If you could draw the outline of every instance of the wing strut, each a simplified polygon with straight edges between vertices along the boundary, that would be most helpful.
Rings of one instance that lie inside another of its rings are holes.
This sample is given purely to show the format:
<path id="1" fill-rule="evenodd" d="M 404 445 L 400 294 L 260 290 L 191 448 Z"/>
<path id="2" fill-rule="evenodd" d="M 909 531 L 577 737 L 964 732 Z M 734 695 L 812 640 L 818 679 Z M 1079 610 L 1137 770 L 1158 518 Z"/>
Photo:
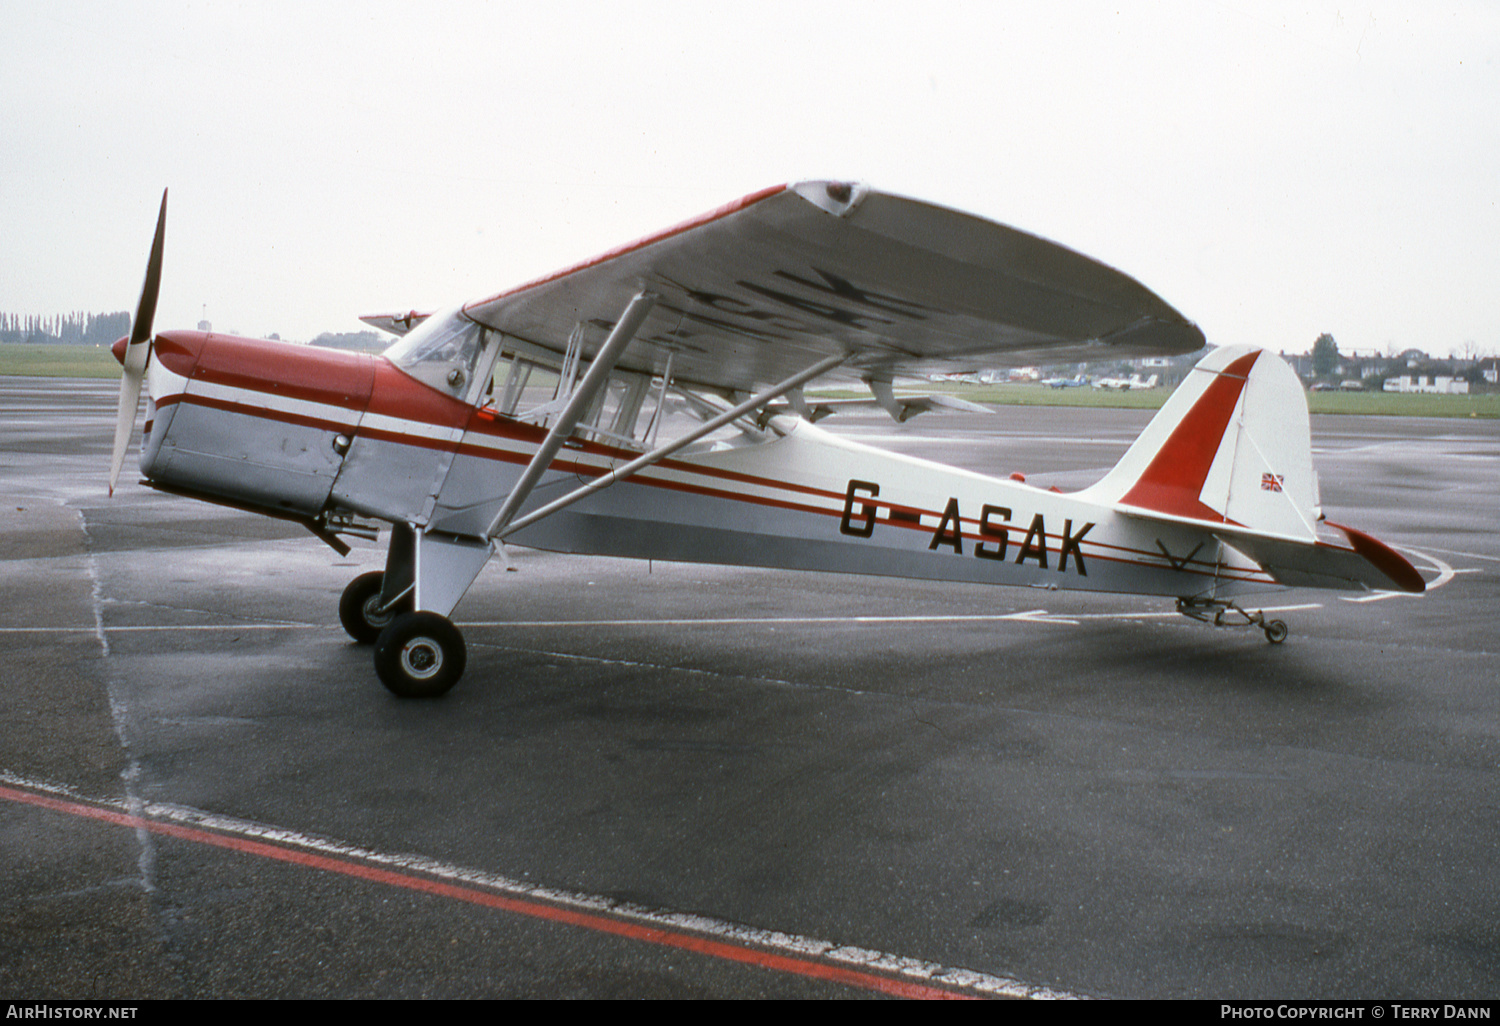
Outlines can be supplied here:
<path id="1" fill-rule="evenodd" d="M 874 396 L 878 405 L 898 423 L 903 423 L 909 415 L 900 402 L 894 397 L 892 380 L 888 378 L 883 379 L 871 377 L 864 380 Z"/>
<path id="2" fill-rule="evenodd" d="M 507 524 L 526 499 L 563 444 L 572 432 L 656 302 L 657 295 L 643 291 L 634 297 L 616 324 L 548 434 L 516 483 L 487 529 L 486 537 L 494 537 Z"/>
<path id="3" fill-rule="evenodd" d="M 667 457 L 730 422 L 789 393 L 848 359 L 847 355 L 833 355 L 720 414 L 672 442 L 653 450 L 534 511 L 507 524 L 500 524 L 501 518 L 497 517 L 497 527 L 491 529 L 490 536 L 498 540 L 524 528 L 594 493 L 604 489 Z"/>

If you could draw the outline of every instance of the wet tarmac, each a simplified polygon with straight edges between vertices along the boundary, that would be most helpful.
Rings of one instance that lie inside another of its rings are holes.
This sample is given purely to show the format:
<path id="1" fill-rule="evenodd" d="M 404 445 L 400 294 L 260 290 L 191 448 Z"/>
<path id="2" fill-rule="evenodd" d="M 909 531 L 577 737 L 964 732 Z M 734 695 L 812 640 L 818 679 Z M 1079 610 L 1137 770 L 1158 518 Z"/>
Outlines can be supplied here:
<path id="1" fill-rule="evenodd" d="M 1160 600 L 556 556 L 520 550 L 490 564 L 455 613 L 470 647 L 467 675 L 445 700 L 415 704 L 391 697 L 337 623 L 337 596 L 351 577 L 384 561 L 374 543 L 340 557 L 298 527 L 155 493 L 127 480 L 112 500 L 105 495 L 113 383 L 0 377 L 0 851 L 0 992 L 9 997 L 846 997 L 926 994 L 1216 998 L 1466 998 L 1500 993 L 1500 692 L 1495 625 L 1500 619 L 1500 426 L 1492 421 L 1315 417 L 1315 455 L 1328 514 L 1406 550 L 1434 587 L 1422 598 L 1293 591 L 1265 597 L 1293 632 L 1285 644 L 1185 621 Z M 1008 409 L 991 416 L 933 415 L 899 427 L 880 415 L 824 422 L 866 440 L 990 473 L 1025 472 L 1034 484 L 1084 485 L 1115 460 L 1149 415 L 1124 411 Z"/>

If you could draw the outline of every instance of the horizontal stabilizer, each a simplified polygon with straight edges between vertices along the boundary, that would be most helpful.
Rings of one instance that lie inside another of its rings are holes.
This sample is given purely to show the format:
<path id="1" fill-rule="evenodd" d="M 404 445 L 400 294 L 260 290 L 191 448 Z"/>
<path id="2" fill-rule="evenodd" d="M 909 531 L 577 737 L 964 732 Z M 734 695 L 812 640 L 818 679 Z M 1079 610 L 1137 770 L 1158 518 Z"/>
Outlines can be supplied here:
<path id="1" fill-rule="evenodd" d="M 428 318 L 431 314 L 412 311 L 400 313 L 364 315 L 359 318 L 363 323 L 398 336 L 404 336 Z"/>
<path id="2" fill-rule="evenodd" d="M 1217 531 L 1220 540 L 1256 562 L 1281 584 L 1291 587 L 1311 587 L 1340 590 L 1396 591 L 1419 595 L 1425 591 L 1425 580 L 1409 561 L 1387 545 L 1359 531 L 1339 525 L 1331 525 L 1346 535 L 1350 548 L 1323 540 L 1312 543 L 1260 535 L 1251 532 Z"/>

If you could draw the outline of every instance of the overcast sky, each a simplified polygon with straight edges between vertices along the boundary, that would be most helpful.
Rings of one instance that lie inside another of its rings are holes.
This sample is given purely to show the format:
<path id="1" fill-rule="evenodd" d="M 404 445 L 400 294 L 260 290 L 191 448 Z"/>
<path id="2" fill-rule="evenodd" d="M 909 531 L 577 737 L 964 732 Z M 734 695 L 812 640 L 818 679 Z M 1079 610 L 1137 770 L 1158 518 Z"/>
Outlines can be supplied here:
<path id="1" fill-rule="evenodd" d="M 980 214 L 1066 244 L 1134 276 L 1201 325 L 1211 342 L 1303 351 L 1325 330 L 1347 351 L 1500 352 L 1500 3 L 1308 4 L 1243 0 L 1139 3 L 523 2 L 95 2 L 0 0 L 0 311 L 41 314 L 133 308 L 162 188 L 172 189 L 159 328 L 193 326 L 205 312 L 217 329 L 306 340 L 319 332 L 359 330 L 359 313 L 442 306 L 491 293 L 629 241 L 767 185 L 806 178 L 845 178 Z"/>

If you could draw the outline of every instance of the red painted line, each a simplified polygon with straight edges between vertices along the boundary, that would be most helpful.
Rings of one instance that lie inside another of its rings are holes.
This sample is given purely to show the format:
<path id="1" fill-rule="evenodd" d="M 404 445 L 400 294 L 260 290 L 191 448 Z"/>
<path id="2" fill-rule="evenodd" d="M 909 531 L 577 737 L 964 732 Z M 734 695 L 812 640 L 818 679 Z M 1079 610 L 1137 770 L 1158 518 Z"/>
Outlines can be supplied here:
<path id="1" fill-rule="evenodd" d="M 967 995 L 938 987 L 890 978 L 824 963 L 736 945 L 709 938 L 558 907 L 286 847 L 137 816 L 102 807 L 0 786 L 0 798 L 74 816 L 255 856 L 548 921 L 766 969 L 912 999 L 972 999 Z"/>

